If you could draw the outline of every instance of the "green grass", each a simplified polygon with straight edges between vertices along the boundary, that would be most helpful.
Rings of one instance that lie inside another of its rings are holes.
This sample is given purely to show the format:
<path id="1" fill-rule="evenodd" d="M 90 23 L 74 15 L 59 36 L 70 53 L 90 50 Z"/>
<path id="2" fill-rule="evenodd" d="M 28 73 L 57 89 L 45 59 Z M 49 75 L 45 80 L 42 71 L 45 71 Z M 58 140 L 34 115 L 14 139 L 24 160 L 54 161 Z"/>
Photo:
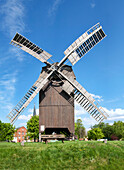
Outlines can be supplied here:
<path id="1" fill-rule="evenodd" d="M 82 141 L 75 141 L 69 142 L 69 141 L 64 143 L 64 144 L 60 142 L 44 144 L 42 143 L 25 143 L 25 146 L 23 147 L 18 143 L 0 143 L 0 169 L 19 170 L 30 170 L 30 169 L 34 170 L 38 169 L 43 170 L 41 169 L 48 170 L 46 169 L 59 170 L 63 169 L 62 170 L 66 169 L 73 170 L 78 170 L 82 169 L 91 170 L 116 170 L 114 169 L 119 170 L 124 169 L 124 141 L 110 141 L 106 144 L 102 143 L 103 142 L 90 141 L 86 142 Z"/>

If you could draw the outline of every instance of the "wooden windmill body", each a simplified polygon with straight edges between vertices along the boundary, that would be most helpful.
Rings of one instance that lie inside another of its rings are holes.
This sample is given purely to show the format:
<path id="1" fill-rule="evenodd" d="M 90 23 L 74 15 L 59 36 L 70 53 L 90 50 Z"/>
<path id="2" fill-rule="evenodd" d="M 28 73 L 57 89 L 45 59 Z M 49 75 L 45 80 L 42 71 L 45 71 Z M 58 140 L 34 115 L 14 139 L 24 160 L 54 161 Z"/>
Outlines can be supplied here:
<path id="1" fill-rule="evenodd" d="M 51 80 L 39 93 L 39 133 L 43 132 L 42 131 L 42 128 L 44 128 L 45 132 L 45 134 L 51 134 L 54 132 L 58 134 L 64 132 L 67 134 L 73 134 L 74 132 L 74 97 L 73 99 L 74 93 L 74 89 L 71 85 L 68 91 L 64 91 L 62 87 L 63 81 L 65 81 L 66 80 L 62 80 L 55 75 L 54 76 L 54 80 Z M 75 78 L 75 76 L 71 66 L 65 65 L 63 67 L 63 74 L 69 73 L 68 74 L 68 76 L 72 76 L 74 80 Z M 41 74 L 42 74 L 47 71 L 47 67 L 44 67 Z"/>

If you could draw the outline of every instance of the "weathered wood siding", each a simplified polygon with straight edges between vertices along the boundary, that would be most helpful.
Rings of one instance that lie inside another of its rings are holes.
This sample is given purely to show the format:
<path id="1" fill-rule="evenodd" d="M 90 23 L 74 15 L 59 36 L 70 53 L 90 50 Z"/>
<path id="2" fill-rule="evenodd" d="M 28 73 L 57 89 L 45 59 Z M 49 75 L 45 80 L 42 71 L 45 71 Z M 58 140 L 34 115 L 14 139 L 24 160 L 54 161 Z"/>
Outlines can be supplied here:
<path id="1" fill-rule="evenodd" d="M 74 106 L 68 102 L 67 97 L 68 96 L 64 96 L 67 98 L 62 97 L 66 94 L 61 95 L 58 91 L 61 90 L 61 87 L 57 87 L 51 86 L 45 91 L 46 92 L 40 91 L 39 96 L 39 131 L 41 125 L 45 125 L 45 128 L 68 128 L 68 129 L 72 134 L 74 131 Z"/>

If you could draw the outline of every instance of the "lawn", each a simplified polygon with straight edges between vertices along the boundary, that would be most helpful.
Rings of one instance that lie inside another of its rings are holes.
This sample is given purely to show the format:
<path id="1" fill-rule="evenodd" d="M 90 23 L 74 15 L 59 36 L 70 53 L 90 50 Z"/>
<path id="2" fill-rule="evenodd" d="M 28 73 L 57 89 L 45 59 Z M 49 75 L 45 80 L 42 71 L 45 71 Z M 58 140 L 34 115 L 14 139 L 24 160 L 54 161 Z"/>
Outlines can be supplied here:
<path id="1" fill-rule="evenodd" d="M 105 144 L 101 142 L 93 141 L 84 142 L 84 141 L 69 141 L 64 143 L 60 143 L 62 142 L 48 143 L 47 145 L 43 143 L 25 143 L 25 146 L 23 147 L 18 143 L 8 143 L 4 142 L 0 143 L 0 169 L 19 170 L 28 170 L 32 169 L 33 170 L 38 169 L 42 170 L 42 169 L 46 170 L 48 169 L 57 170 L 61 170 L 67 169 L 72 170 L 78 170 L 82 169 L 91 170 L 103 170 L 101 169 L 108 170 L 119 170 L 124 169 L 124 141 L 110 141 Z"/>

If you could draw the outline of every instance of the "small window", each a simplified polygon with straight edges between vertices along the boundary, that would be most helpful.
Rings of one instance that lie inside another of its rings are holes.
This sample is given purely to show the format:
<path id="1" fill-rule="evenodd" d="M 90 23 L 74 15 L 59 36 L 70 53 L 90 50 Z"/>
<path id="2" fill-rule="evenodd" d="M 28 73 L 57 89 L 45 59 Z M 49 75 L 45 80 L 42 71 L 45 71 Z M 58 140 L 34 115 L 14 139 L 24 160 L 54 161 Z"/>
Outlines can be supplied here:
<path id="1" fill-rule="evenodd" d="M 20 135 L 18 138 L 20 139 Z"/>
<path id="2" fill-rule="evenodd" d="M 24 135 L 24 132 L 22 132 L 22 135 Z"/>
<path id="3" fill-rule="evenodd" d="M 24 136 L 21 138 L 24 139 Z"/>
<path id="4" fill-rule="evenodd" d="M 20 134 L 20 132 L 17 133 Z"/>
<path id="5" fill-rule="evenodd" d="M 22 130 L 23 131 L 24 131 L 23 127 Z"/>

